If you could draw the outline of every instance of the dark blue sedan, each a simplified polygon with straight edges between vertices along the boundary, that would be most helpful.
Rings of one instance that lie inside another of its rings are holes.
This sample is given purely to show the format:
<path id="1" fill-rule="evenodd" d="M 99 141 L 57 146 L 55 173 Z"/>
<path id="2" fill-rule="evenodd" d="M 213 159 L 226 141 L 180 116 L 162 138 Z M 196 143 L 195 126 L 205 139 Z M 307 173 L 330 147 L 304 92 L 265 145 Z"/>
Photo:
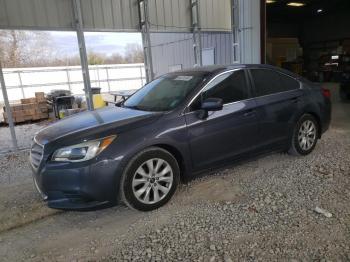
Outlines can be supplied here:
<path id="1" fill-rule="evenodd" d="M 85 112 L 62 120 L 42 130 L 35 136 L 30 158 L 37 189 L 52 208 L 82 210 L 111 205 L 121 201 L 133 208 L 144 211 L 153 210 L 167 203 L 174 193 L 180 181 L 193 177 L 206 170 L 221 167 L 239 159 L 250 157 L 269 151 L 286 151 L 294 155 L 306 155 L 312 152 L 321 136 L 329 128 L 331 112 L 330 92 L 287 71 L 266 65 L 234 65 L 227 66 L 203 67 L 164 75 L 149 83 L 129 98 L 119 107 L 110 107 L 94 111 Z"/>

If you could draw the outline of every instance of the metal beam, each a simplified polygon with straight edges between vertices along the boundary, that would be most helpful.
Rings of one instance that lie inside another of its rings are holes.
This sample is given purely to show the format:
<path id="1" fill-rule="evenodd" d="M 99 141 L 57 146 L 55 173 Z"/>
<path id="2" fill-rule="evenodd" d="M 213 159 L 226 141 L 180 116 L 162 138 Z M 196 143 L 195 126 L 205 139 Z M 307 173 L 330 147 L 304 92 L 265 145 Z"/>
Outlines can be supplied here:
<path id="1" fill-rule="evenodd" d="M 199 1 L 197 0 L 190 0 L 191 2 L 191 12 L 192 24 L 193 42 L 193 46 L 195 62 L 195 66 L 202 66 L 202 54 L 201 33 L 200 24 L 199 5 Z"/>
<path id="2" fill-rule="evenodd" d="M 238 0 L 231 0 L 231 20 L 232 40 L 232 63 L 235 64 L 240 63 L 240 53 L 239 38 L 238 33 L 239 35 L 239 15 Z"/>
<path id="3" fill-rule="evenodd" d="M 94 110 L 92 95 L 91 89 L 91 85 L 89 72 L 87 55 L 84 35 L 81 8 L 81 4 L 80 0 L 73 0 L 73 5 L 75 24 L 79 48 L 81 64 L 84 84 L 84 89 L 86 97 L 88 109 L 90 110 Z"/>
<path id="4" fill-rule="evenodd" d="M 238 0 L 239 18 L 238 16 L 239 24 L 239 37 L 238 35 L 240 50 L 240 63 L 247 64 L 260 64 L 261 58 L 261 47 L 260 26 L 261 22 L 260 15 L 260 0 Z"/>
<path id="5" fill-rule="evenodd" d="M 15 131 L 14 124 L 12 116 L 11 108 L 9 102 L 6 87 L 4 77 L 2 69 L 1 60 L 0 62 L 0 81 L 3 97 L 5 103 L 5 107 L 8 121 L 9 126 L 12 140 L 13 148 L 15 150 L 19 149 L 18 148 L 16 136 Z"/>
<path id="6" fill-rule="evenodd" d="M 140 27 L 141 31 L 142 39 L 144 54 L 146 77 L 147 82 L 153 81 L 154 77 L 152 57 L 150 34 L 149 12 L 148 0 L 139 0 L 139 7 Z"/>

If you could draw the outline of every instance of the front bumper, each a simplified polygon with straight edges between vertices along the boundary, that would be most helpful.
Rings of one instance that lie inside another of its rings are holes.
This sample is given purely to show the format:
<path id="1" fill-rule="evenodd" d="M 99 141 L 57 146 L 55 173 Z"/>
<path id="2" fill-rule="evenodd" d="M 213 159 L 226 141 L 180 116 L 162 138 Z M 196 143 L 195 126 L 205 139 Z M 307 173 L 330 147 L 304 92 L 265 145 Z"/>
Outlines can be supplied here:
<path id="1" fill-rule="evenodd" d="M 85 163 L 52 163 L 52 162 L 41 164 L 38 169 L 32 168 L 35 186 L 40 194 L 47 203 L 49 207 L 57 209 L 70 210 L 91 210 L 110 206 L 115 204 L 117 201 L 119 182 L 122 171 L 120 168 L 120 160 L 107 160 Z"/>

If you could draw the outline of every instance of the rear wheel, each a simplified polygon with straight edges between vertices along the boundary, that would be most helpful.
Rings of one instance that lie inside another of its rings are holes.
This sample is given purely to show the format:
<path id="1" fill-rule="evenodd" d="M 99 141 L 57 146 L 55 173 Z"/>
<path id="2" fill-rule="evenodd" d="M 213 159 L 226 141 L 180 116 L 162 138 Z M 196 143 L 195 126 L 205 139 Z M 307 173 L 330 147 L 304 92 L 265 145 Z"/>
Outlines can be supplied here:
<path id="1" fill-rule="evenodd" d="M 180 172 L 178 164 L 175 158 L 167 151 L 156 147 L 152 147 L 141 152 L 132 159 L 126 168 L 123 175 L 121 183 L 121 197 L 124 203 L 132 208 L 143 211 L 148 211 L 159 208 L 168 202 L 175 192 L 179 182 Z"/>
<path id="2" fill-rule="evenodd" d="M 318 124 L 316 120 L 313 116 L 309 114 L 304 114 L 299 120 L 296 125 L 294 129 L 293 135 L 290 148 L 288 152 L 293 155 L 306 155 L 312 152 L 316 145 L 319 134 L 319 128 Z"/>

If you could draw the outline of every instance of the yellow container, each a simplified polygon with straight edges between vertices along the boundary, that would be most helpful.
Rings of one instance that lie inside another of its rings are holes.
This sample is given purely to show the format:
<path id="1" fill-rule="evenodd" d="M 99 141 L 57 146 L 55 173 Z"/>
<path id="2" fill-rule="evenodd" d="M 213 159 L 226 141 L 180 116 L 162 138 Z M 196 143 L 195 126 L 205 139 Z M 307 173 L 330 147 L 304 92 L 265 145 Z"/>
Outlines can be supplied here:
<path id="1" fill-rule="evenodd" d="M 63 119 L 65 116 L 65 110 L 60 110 L 59 113 L 59 119 Z"/>
<path id="2" fill-rule="evenodd" d="M 103 99 L 101 94 L 94 94 L 93 97 L 93 101 L 94 109 L 96 109 L 101 108 L 106 106 L 106 104 L 104 100 Z"/>

